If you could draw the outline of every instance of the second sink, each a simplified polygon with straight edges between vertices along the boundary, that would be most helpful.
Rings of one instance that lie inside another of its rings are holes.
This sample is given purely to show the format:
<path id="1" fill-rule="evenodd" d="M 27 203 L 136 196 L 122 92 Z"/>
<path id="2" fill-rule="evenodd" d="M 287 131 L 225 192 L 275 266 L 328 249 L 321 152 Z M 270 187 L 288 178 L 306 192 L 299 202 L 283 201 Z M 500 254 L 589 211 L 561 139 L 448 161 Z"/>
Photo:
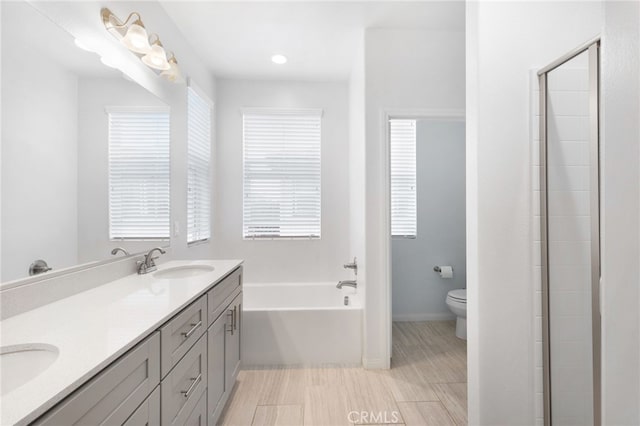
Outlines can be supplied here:
<path id="1" fill-rule="evenodd" d="M 214 267 L 207 265 L 186 265 L 182 266 L 178 266 L 165 269 L 159 270 L 152 275 L 155 277 L 161 279 L 166 279 L 185 278 L 197 276 L 206 273 L 214 271 Z"/>

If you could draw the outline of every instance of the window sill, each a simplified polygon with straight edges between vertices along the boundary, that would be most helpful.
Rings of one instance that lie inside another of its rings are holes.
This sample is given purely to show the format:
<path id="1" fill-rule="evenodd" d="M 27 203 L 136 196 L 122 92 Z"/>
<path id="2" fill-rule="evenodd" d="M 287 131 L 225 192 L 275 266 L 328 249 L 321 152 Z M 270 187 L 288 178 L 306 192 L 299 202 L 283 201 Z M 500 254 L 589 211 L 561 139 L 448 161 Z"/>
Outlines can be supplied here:
<path id="1" fill-rule="evenodd" d="M 210 242 L 210 238 L 206 238 L 208 239 L 199 240 L 191 242 L 188 242 L 187 245 L 188 248 L 194 247 L 207 244 Z"/>

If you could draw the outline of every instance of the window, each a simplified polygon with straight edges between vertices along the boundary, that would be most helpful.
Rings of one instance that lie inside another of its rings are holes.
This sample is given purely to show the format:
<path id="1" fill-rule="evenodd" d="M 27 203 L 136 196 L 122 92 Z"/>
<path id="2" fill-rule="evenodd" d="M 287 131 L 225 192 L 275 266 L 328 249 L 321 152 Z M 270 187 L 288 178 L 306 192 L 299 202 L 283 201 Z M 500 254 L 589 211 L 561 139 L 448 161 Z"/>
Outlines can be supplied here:
<path id="1" fill-rule="evenodd" d="M 267 238 L 321 238 L 321 110 L 295 110 L 285 111 L 263 110 L 249 110 L 244 112 L 243 119 L 244 158 L 243 179 L 244 189 L 243 236 L 248 239 Z"/>
<path id="2" fill-rule="evenodd" d="M 131 108 L 107 107 L 109 134 L 109 230 L 111 240 L 135 239 L 140 240 L 155 240 L 168 239 L 170 235 L 170 121 L 168 108 L 157 108 L 137 107 Z"/>
<path id="3" fill-rule="evenodd" d="M 187 89 L 188 105 L 188 148 L 187 159 L 188 169 L 187 184 L 188 188 L 187 203 L 187 243 L 192 243 L 206 240 L 210 238 L 210 195 L 211 191 L 210 172 L 211 127 L 212 103 L 205 97 L 200 95 L 192 86 Z"/>
<path id="4" fill-rule="evenodd" d="M 392 236 L 405 237 L 417 237 L 416 169 L 416 120 L 392 119 L 389 121 L 390 135 L 390 147 L 391 163 L 390 167 L 391 181 L 391 226 Z"/>

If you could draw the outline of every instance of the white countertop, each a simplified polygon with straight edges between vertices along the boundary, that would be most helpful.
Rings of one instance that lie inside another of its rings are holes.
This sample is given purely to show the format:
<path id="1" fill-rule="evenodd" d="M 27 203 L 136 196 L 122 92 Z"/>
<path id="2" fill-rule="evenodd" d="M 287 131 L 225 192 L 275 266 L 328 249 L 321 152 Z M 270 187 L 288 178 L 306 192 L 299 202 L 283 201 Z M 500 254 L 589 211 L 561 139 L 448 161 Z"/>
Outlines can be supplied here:
<path id="1" fill-rule="evenodd" d="M 194 277 L 174 279 L 156 279 L 152 273 L 144 275 L 132 275 L 12 317 L 0 322 L 0 346 L 40 343 L 57 346 L 59 355 L 53 364 L 41 374 L 23 385 L 0 397 L 1 414 L 0 425 L 26 424 L 34 420 L 128 350 L 201 295 L 214 283 L 242 264 L 241 260 L 222 260 L 217 261 L 171 261 L 158 266 L 158 270 L 193 264 L 205 264 L 213 266 L 214 270 Z"/>

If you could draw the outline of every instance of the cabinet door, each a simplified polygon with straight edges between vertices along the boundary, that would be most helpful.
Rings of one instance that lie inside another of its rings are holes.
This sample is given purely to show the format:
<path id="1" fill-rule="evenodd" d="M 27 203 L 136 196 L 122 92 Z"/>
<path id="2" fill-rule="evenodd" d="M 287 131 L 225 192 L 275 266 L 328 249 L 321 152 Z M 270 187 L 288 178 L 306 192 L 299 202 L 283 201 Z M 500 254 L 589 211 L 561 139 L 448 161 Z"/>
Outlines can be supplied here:
<path id="1" fill-rule="evenodd" d="M 208 409 L 209 425 L 215 425 L 223 408 L 225 397 L 225 330 L 232 326 L 232 316 L 222 315 L 212 324 L 208 331 Z"/>
<path id="2" fill-rule="evenodd" d="M 230 316 L 232 320 L 230 325 L 225 332 L 225 388 L 226 392 L 231 392 L 240 368 L 241 356 L 240 338 L 242 322 L 242 292 L 240 292 L 231 303 L 227 309 L 227 316 Z"/>
<path id="3" fill-rule="evenodd" d="M 158 386 L 147 399 L 131 416 L 122 426 L 156 426 L 160 424 L 160 387 Z"/>
<path id="4" fill-rule="evenodd" d="M 151 336 L 127 353 L 37 421 L 33 424 L 54 426 L 65 425 L 122 425 L 136 410 L 159 383 L 160 369 L 159 353 L 160 349 L 160 335 L 154 332 Z"/>

